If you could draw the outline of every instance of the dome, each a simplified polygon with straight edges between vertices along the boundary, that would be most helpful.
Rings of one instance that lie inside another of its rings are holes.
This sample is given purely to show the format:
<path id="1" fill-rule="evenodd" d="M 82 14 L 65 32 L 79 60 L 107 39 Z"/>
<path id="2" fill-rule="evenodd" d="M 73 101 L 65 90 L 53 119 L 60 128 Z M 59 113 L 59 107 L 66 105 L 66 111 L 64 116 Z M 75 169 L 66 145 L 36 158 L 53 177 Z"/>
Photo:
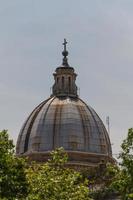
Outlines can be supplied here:
<path id="1" fill-rule="evenodd" d="M 102 122 L 99 117 L 93 109 L 85 104 L 82 100 L 78 98 L 66 97 L 52 97 L 47 100 L 43 102 L 38 106 L 34 110 L 24 124 L 20 132 L 20 135 L 18 141 L 17 149 L 17 153 L 21 154 L 34 151 L 40 152 L 52 150 L 58 147 L 64 146 L 65 150 L 72 151 L 78 151 L 96 153 L 108 155 L 111 155 L 111 151 L 109 138 L 106 130 Z"/>
<path id="2" fill-rule="evenodd" d="M 59 147 L 63 147 L 69 156 L 69 163 L 73 165 L 93 165 L 98 163 L 103 160 L 113 161 L 112 154 L 111 146 L 109 136 L 104 125 L 102 121 L 94 110 L 89 106 L 81 99 L 79 97 L 77 93 L 77 87 L 75 83 L 76 78 L 77 74 L 75 74 L 74 69 L 68 65 L 67 59 L 68 51 L 67 54 L 63 53 L 63 62 L 62 66 L 56 68 L 54 75 L 55 82 L 53 86 L 52 96 L 38 105 L 29 116 L 22 127 L 18 138 L 16 150 L 17 155 L 27 155 L 33 160 L 43 161 L 47 160 L 49 156 L 49 152 L 54 149 Z"/>

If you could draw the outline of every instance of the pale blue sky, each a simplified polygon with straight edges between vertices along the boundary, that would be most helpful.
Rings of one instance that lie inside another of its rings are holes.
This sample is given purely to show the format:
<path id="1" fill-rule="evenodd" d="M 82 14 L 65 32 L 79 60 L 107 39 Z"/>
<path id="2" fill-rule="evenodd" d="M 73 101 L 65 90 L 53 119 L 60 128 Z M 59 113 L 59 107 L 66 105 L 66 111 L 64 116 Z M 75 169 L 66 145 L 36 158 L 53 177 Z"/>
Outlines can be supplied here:
<path id="1" fill-rule="evenodd" d="M 55 1 L 49 0 L 0 0 L 0 114 L 0 129 L 8 129 L 11 137 L 16 141 L 17 136 L 22 125 L 25 119 L 33 109 L 37 105 L 43 100 L 49 97 L 50 93 L 50 88 L 53 83 L 53 79 L 52 74 L 57 66 L 61 65 L 62 57 L 61 53 L 63 38 L 67 38 L 68 42 L 69 58 L 69 64 L 73 66 L 78 74 L 77 84 L 80 88 L 80 97 L 84 99 L 86 103 L 93 107 L 105 123 L 106 116 L 110 115 L 111 131 L 110 136 L 113 144 L 112 148 L 114 153 L 118 153 L 120 149 L 120 144 L 126 135 L 128 128 L 133 127 L 133 94 L 132 90 L 133 86 L 133 0 L 59 0 Z"/>

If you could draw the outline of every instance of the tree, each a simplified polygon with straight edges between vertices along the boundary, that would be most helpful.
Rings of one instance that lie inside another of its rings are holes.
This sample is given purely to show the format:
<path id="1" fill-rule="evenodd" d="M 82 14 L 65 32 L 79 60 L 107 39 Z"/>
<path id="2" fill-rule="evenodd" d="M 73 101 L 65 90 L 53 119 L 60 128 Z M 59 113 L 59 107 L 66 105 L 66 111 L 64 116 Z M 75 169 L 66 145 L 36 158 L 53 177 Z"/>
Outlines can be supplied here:
<path id="1" fill-rule="evenodd" d="M 122 200 L 129 200 L 133 199 L 133 128 L 132 128 L 128 130 L 128 134 L 126 139 L 123 142 L 121 146 L 122 148 L 122 150 L 119 156 L 119 157 L 121 160 L 119 166 L 115 165 L 108 165 L 104 173 L 104 176 L 101 176 L 108 180 L 104 182 L 104 190 L 102 189 L 101 191 L 97 191 L 97 195 L 96 192 L 94 195 L 98 197 L 100 196 L 99 193 L 102 196 L 110 193 L 114 194 L 118 194 L 120 195 Z M 96 199 L 98 199 L 97 197 Z M 100 199 L 102 199 L 101 197 Z"/>
<path id="2" fill-rule="evenodd" d="M 132 128 L 128 130 L 128 134 L 126 139 L 123 142 L 121 146 L 122 148 L 122 152 L 120 153 L 120 157 L 122 160 L 121 165 L 122 169 L 121 176 L 121 182 L 120 191 L 123 197 L 123 199 L 133 199 L 133 128 Z"/>
<path id="3" fill-rule="evenodd" d="M 21 158 L 17 158 L 14 153 L 14 148 L 13 141 L 9 139 L 9 138 L 8 134 L 6 130 L 4 130 L 0 132 L 0 199 L 8 200 L 19 199 L 25 199 L 25 198 L 27 195 L 27 183 L 25 171 L 24 169 L 25 169 L 26 162 Z"/>
<path id="4" fill-rule="evenodd" d="M 89 180 L 90 186 L 90 194 L 89 192 L 90 197 L 96 200 L 103 200 L 113 198 L 115 198 L 120 195 L 116 189 L 113 184 L 118 180 L 120 172 L 120 168 L 115 164 L 116 165 L 109 163 L 105 163 L 101 162 L 97 167 L 88 169 L 82 172 L 83 176 L 85 177 L 87 176 Z"/>
<path id="5" fill-rule="evenodd" d="M 73 170 L 74 169 L 66 168 L 65 165 L 68 159 L 67 155 L 64 152 L 63 148 L 58 148 L 60 149 L 57 149 L 51 153 L 52 158 L 46 163 L 42 165 L 34 163 L 27 171 L 27 179 L 29 180 L 30 188 L 30 193 L 27 199 L 30 200 L 60 200 L 85 200 L 90 199 L 88 195 L 89 191 L 88 185 L 87 181 L 83 181 L 82 177 L 80 173 Z"/>

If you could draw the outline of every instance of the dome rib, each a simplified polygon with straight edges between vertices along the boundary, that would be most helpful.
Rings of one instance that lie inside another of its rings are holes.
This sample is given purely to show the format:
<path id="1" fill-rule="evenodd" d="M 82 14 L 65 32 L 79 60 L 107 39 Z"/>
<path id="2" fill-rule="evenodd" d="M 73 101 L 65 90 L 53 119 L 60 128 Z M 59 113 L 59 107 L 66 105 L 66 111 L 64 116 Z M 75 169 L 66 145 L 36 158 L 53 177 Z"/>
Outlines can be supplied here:
<path id="1" fill-rule="evenodd" d="M 109 136 L 106 130 L 106 129 L 100 117 L 98 115 L 94 110 L 93 108 L 91 108 L 95 114 L 98 117 L 100 123 L 103 125 L 101 127 L 103 131 L 102 132 L 103 135 L 102 135 L 102 137 L 105 137 L 105 140 L 106 140 L 106 147 L 108 150 L 107 153 L 112 155 L 111 144 L 110 142 Z M 86 105 L 89 108 L 89 106 L 87 104 Z M 93 115 L 94 116 L 94 114 L 92 113 Z M 92 111 L 91 111 L 92 112 Z M 95 118 L 95 117 L 94 117 Z M 99 127 L 98 128 L 99 128 Z M 104 134 L 103 133 L 104 133 Z"/>
<path id="2" fill-rule="evenodd" d="M 93 113 L 89 107 L 85 104 L 87 107 L 92 116 L 95 123 L 95 125 L 97 129 L 99 134 L 99 138 L 100 138 L 101 132 L 98 125 Z M 101 143 L 100 145 L 101 153 L 103 151 Z M 102 135 L 104 135 L 103 133 Z M 94 112 L 95 112 L 95 111 L 94 110 Z M 98 116 L 98 118 L 99 118 L 99 117 Z"/>
<path id="3" fill-rule="evenodd" d="M 44 101 L 36 111 L 32 119 L 28 128 L 27 133 L 25 139 L 24 152 L 26 152 L 28 150 L 29 140 L 31 132 L 32 127 L 37 116 L 43 107 L 49 100 L 48 98 L 46 101 Z"/>
<path id="4" fill-rule="evenodd" d="M 83 130 L 84 138 L 84 142 L 85 150 L 87 151 L 88 138 L 87 135 L 88 131 L 86 130 L 87 128 L 85 125 L 84 120 L 85 122 L 85 115 L 84 117 L 83 112 L 81 106 L 77 104 L 76 106 L 78 110 L 79 114 L 81 118 Z"/>
<path id="5" fill-rule="evenodd" d="M 103 125 L 102 128 L 104 132 L 105 140 L 106 138 L 106 144 L 109 144 L 107 145 L 106 146 L 106 147 L 108 150 L 109 154 L 113 155 L 112 154 L 111 143 L 110 142 L 109 135 L 108 135 L 105 127 L 103 123 Z M 102 120 L 99 118 L 100 123 L 102 123 Z M 97 113 L 95 111 L 95 114 L 99 117 Z"/>
<path id="6" fill-rule="evenodd" d="M 36 112 L 41 106 L 45 104 L 45 102 L 47 102 L 50 98 L 42 102 L 36 107 L 35 108 L 31 113 L 24 123 L 20 131 L 20 133 L 18 137 L 17 144 L 16 153 L 19 153 L 20 151 L 20 145 L 21 147 L 20 143 L 22 142 L 22 138 L 24 133 L 24 131 L 28 123 L 28 122 L 32 116 L 32 115 L 35 116 L 33 115 L 35 111 L 36 114 Z M 23 152 L 24 154 L 24 149 Z M 31 120 L 32 122 L 32 119 Z M 25 145 L 25 142 L 24 143 Z"/>
<path id="7" fill-rule="evenodd" d="M 28 146 L 31 132 L 32 132 L 32 128 L 36 119 L 38 115 L 46 104 L 48 102 L 49 103 L 47 108 L 46 109 L 45 113 L 44 114 L 43 121 L 45 125 L 45 120 L 49 109 L 52 103 L 56 97 L 51 98 L 47 99 L 37 113 L 36 116 L 32 117 L 34 118 L 31 123 L 30 125 L 31 125 L 29 132 L 27 130 L 27 133 L 29 133 L 28 136 L 28 141 L 27 139 L 28 143 L 27 146 L 27 150 L 23 152 L 29 151 L 28 150 Z"/>
<path id="8" fill-rule="evenodd" d="M 95 109 L 93 109 L 87 105 L 82 99 L 80 99 L 85 105 L 91 114 L 93 118 L 93 119 L 95 122 L 95 124 L 99 133 L 99 135 L 101 135 L 101 131 L 100 130 L 102 127 L 103 132 L 102 130 L 102 137 L 105 137 L 106 143 L 107 144 L 106 147 L 108 149 L 107 153 L 110 154 L 112 154 L 111 147 L 110 149 L 111 143 L 110 145 L 109 135 L 108 137 L 107 132 L 104 125 L 102 121 L 98 115 L 94 110 Z M 94 116 L 94 112 L 95 114 L 99 120 L 102 125 L 101 127 L 99 130 L 99 127 L 96 120 Z M 102 152 L 103 150 L 103 149 L 101 145 L 100 144 L 101 150 Z M 93 113 L 92 111 L 93 110 Z"/>
<path id="9" fill-rule="evenodd" d="M 57 142 L 57 137 L 58 139 L 59 140 L 60 136 L 59 138 L 60 133 L 61 123 L 62 116 L 61 118 L 62 112 L 63 104 L 59 105 L 57 103 L 54 115 L 54 119 L 53 130 L 53 149 L 58 148 L 56 147 L 60 147 L 59 146 L 60 141 L 58 141 Z"/>

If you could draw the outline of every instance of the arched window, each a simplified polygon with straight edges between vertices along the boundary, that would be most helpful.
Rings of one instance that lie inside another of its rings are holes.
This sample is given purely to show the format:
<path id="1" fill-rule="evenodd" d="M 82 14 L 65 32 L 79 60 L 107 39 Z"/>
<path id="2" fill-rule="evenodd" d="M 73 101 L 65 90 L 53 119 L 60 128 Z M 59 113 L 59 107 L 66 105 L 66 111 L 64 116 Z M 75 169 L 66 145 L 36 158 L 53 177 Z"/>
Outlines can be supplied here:
<path id="1" fill-rule="evenodd" d="M 68 78 L 69 92 L 71 89 L 71 77 Z"/>
<path id="2" fill-rule="evenodd" d="M 59 77 L 57 77 L 57 85 L 59 82 Z"/>
<path id="3" fill-rule="evenodd" d="M 64 88 L 64 76 L 62 76 L 62 88 Z"/>

